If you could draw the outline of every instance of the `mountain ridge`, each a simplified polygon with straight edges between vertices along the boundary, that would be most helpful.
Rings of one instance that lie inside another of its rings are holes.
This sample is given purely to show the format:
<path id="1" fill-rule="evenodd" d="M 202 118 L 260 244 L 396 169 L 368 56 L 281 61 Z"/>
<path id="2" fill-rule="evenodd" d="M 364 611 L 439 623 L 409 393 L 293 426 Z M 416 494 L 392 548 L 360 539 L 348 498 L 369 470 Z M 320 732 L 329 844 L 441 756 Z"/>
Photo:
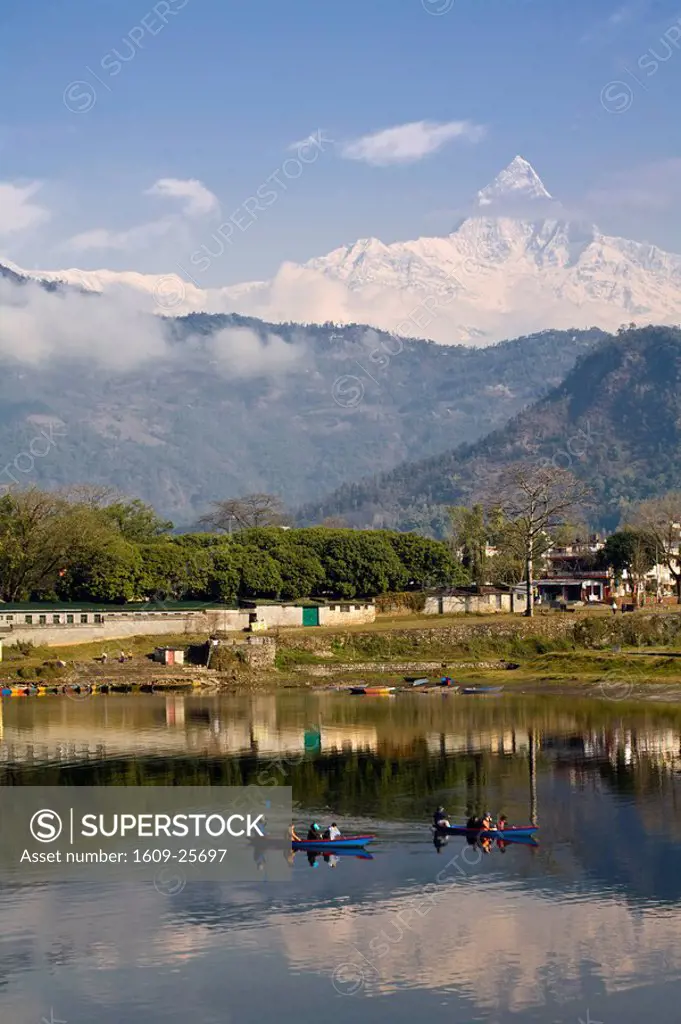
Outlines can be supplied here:
<path id="1" fill-rule="evenodd" d="M 50 283 L 40 290 L 35 283 L 7 275 L 0 295 L 8 304 L 0 313 L 0 448 L 9 460 L 0 481 L 53 487 L 85 482 L 112 485 L 147 500 L 179 525 L 192 525 L 211 501 L 252 491 L 276 492 L 290 505 L 299 505 L 360 476 L 482 436 L 562 378 L 579 354 L 600 341 L 603 332 L 548 332 L 482 349 L 437 345 L 430 341 L 402 340 L 361 325 L 343 327 L 270 324 L 240 315 L 197 315 L 165 320 L 147 317 L 158 330 L 147 340 L 147 321 L 134 319 L 110 336 L 102 334 L 112 313 L 109 302 Z M 42 451 L 41 430 L 54 428 L 62 439 L 44 458 L 29 457 L 32 443 Z M 102 364 L 98 357 L 112 345 L 123 361 Z M 78 344 L 69 349 L 73 320 L 79 317 Z"/>
<path id="2" fill-rule="evenodd" d="M 549 464 L 572 471 L 592 487 L 595 501 L 594 521 L 614 527 L 624 511 L 634 502 L 678 488 L 681 458 L 681 330 L 662 326 L 620 332 L 579 357 L 563 381 L 526 409 L 518 412 L 508 423 L 476 441 L 418 461 L 405 463 L 375 477 L 349 484 L 317 504 L 304 507 L 299 514 L 303 523 L 328 515 L 345 515 L 354 525 L 410 527 L 414 522 L 444 522 L 440 507 L 472 501 L 497 471 L 514 462 Z"/>

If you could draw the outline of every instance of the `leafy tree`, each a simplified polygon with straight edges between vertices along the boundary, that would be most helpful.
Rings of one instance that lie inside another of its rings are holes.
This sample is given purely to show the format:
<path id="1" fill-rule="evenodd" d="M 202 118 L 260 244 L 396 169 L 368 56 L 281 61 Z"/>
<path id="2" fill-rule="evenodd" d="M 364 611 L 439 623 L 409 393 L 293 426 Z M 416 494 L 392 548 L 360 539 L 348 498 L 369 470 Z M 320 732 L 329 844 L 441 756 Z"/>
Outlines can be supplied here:
<path id="1" fill-rule="evenodd" d="M 213 564 L 210 549 L 179 544 L 169 538 L 152 544 L 140 544 L 141 566 L 141 578 L 140 587 L 145 596 L 158 600 L 178 600 L 204 597 L 208 591 L 208 582 Z"/>
<path id="2" fill-rule="evenodd" d="M 243 598 L 277 598 L 282 590 L 283 583 L 278 563 L 270 554 L 257 548 L 243 547 L 238 555 L 240 572 L 239 596 Z"/>
<path id="3" fill-rule="evenodd" d="M 485 584 L 487 577 L 487 556 L 486 552 L 490 530 L 483 505 L 475 504 L 470 508 L 463 506 L 455 506 L 450 509 L 452 528 L 452 541 L 455 551 L 460 553 L 462 563 L 472 581 L 477 584 Z"/>
<path id="4" fill-rule="evenodd" d="M 211 562 L 207 583 L 207 596 L 214 600 L 227 603 L 233 602 L 238 595 L 241 581 L 241 561 L 234 545 L 224 542 L 220 545 L 212 548 L 210 552 Z"/>
<path id="5" fill-rule="evenodd" d="M 383 534 L 396 553 L 406 573 L 408 586 L 421 589 L 462 585 L 468 582 L 468 575 L 460 562 L 455 559 L 452 553 L 444 543 L 412 533 L 387 532 Z"/>
<path id="6" fill-rule="evenodd" d="M 92 551 L 112 534 L 103 528 L 97 514 L 88 508 L 71 505 L 64 496 L 31 488 L 9 492 L 0 499 L 0 596 L 7 601 L 25 600 L 33 595 L 54 591 L 61 573 L 73 557 L 89 546 Z"/>
<path id="7" fill-rule="evenodd" d="M 632 584 L 632 591 L 638 600 L 645 588 L 645 577 L 655 564 L 655 540 L 647 531 L 626 528 L 609 536 L 599 554 L 599 561 L 612 569 L 619 580 L 626 573 Z"/>
<path id="8" fill-rule="evenodd" d="M 372 597 L 393 590 L 402 590 L 407 582 L 407 574 L 395 552 L 383 534 L 371 531 L 333 530 L 323 539 L 320 559 L 325 573 L 328 592 L 336 596 L 348 598 L 356 596 Z"/>
<path id="9" fill-rule="evenodd" d="M 139 499 L 117 501 L 107 505 L 101 510 L 104 518 L 116 526 L 122 536 L 127 540 L 139 543 L 150 542 L 167 533 L 173 528 L 173 523 L 158 516 L 153 508 Z"/>
<path id="10" fill-rule="evenodd" d="M 139 580 L 142 567 L 142 561 L 138 548 L 123 538 L 114 536 L 103 546 L 87 550 L 70 565 L 57 584 L 58 596 L 65 596 L 70 600 L 79 600 L 108 603 L 122 603 L 133 600 L 138 596 Z"/>

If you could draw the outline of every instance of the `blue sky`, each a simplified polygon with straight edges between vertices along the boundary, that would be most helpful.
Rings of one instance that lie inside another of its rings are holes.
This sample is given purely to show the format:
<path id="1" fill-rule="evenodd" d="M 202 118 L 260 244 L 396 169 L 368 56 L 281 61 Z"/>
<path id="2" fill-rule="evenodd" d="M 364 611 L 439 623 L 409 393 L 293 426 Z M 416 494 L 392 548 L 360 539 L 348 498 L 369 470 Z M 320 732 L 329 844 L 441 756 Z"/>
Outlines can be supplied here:
<path id="1" fill-rule="evenodd" d="M 367 235 L 392 240 L 446 232 L 467 200 L 518 153 L 530 160 L 551 192 L 572 209 L 584 211 L 606 231 L 649 241 L 681 253 L 681 143 L 678 125 L 678 98 L 681 93 L 681 7 L 667 0 L 342 0 L 61 0 L 7 0 L 0 10 L 0 87 L 5 100 L 0 118 L 0 255 L 28 267 L 103 267 L 167 273 L 276 171 L 287 187 L 276 186 L 277 199 L 254 219 L 206 276 L 206 283 L 223 284 L 271 276 L 284 260 L 302 261 Z M 292 145 L 321 129 L 325 142 L 295 180 L 281 173 L 285 160 L 297 157 Z"/>

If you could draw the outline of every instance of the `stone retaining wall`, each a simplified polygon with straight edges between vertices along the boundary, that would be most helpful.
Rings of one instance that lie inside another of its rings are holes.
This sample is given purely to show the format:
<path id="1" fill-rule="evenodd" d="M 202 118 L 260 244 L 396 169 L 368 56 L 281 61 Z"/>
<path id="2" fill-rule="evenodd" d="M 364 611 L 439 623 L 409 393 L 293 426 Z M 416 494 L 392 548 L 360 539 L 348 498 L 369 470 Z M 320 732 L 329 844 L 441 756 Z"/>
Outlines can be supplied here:
<path id="1" fill-rule="evenodd" d="M 441 662 L 404 662 L 400 663 L 388 662 L 362 662 L 327 665 L 293 665 L 292 669 L 295 673 L 317 677 L 329 677 L 337 675 L 354 675 L 358 673 L 405 674 L 425 673 L 440 677 L 443 673 Z M 506 668 L 508 663 L 504 661 L 470 661 L 452 663 L 447 670 L 457 671 L 461 669 L 496 670 L 502 670 Z"/>
<path id="2" fill-rule="evenodd" d="M 519 618 L 512 622 L 493 622 L 476 623 L 469 620 L 439 628 L 398 628 L 382 631 L 361 632 L 353 631 L 349 633 L 297 635 L 291 639 L 291 646 L 317 654 L 337 653 L 338 649 L 360 647 L 364 644 L 380 644 L 383 640 L 387 648 L 392 641 L 398 648 L 401 642 L 407 642 L 412 649 L 427 650 L 431 648 L 455 647 L 481 641 L 504 641 L 516 638 L 538 637 L 550 640 L 571 637 L 576 622 L 573 617 L 556 614 L 550 616 L 527 619 Z M 286 645 L 286 637 L 280 637 L 280 642 Z"/>

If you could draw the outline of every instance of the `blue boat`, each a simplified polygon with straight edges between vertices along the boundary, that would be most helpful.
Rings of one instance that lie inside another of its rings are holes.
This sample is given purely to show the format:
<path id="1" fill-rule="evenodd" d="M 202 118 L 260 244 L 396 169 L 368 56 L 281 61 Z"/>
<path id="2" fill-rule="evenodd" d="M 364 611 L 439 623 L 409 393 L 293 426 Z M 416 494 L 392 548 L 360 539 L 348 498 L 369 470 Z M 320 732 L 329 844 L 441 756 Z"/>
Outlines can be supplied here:
<path id="1" fill-rule="evenodd" d="M 375 835 L 350 835 L 331 840 L 319 838 L 314 840 L 297 840 L 291 841 L 291 849 L 296 850 L 307 850 L 322 853 L 341 852 L 345 850 L 361 850 L 375 839 Z M 251 837 L 251 841 L 254 845 L 263 847 L 284 849 L 288 848 L 288 840 L 272 836 L 264 836 L 262 837 Z"/>
<path id="2" fill-rule="evenodd" d="M 375 836 L 371 835 L 360 835 L 356 836 L 345 836 L 332 840 L 318 839 L 320 840 L 308 840 L 292 841 L 292 850 L 311 850 L 319 852 L 332 852 L 337 849 L 359 849 L 363 848 L 374 840 Z"/>
<path id="3" fill-rule="evenodd" d="M 479 828 L 469 828 L 465 826 L 454 825 L 449 827 L 433 829 L 437 835 L 454 835 L 499 839 L 507 841 L 532 839 L 539 826 L 507 826 L 503 829 L 484 830 Z"/>

